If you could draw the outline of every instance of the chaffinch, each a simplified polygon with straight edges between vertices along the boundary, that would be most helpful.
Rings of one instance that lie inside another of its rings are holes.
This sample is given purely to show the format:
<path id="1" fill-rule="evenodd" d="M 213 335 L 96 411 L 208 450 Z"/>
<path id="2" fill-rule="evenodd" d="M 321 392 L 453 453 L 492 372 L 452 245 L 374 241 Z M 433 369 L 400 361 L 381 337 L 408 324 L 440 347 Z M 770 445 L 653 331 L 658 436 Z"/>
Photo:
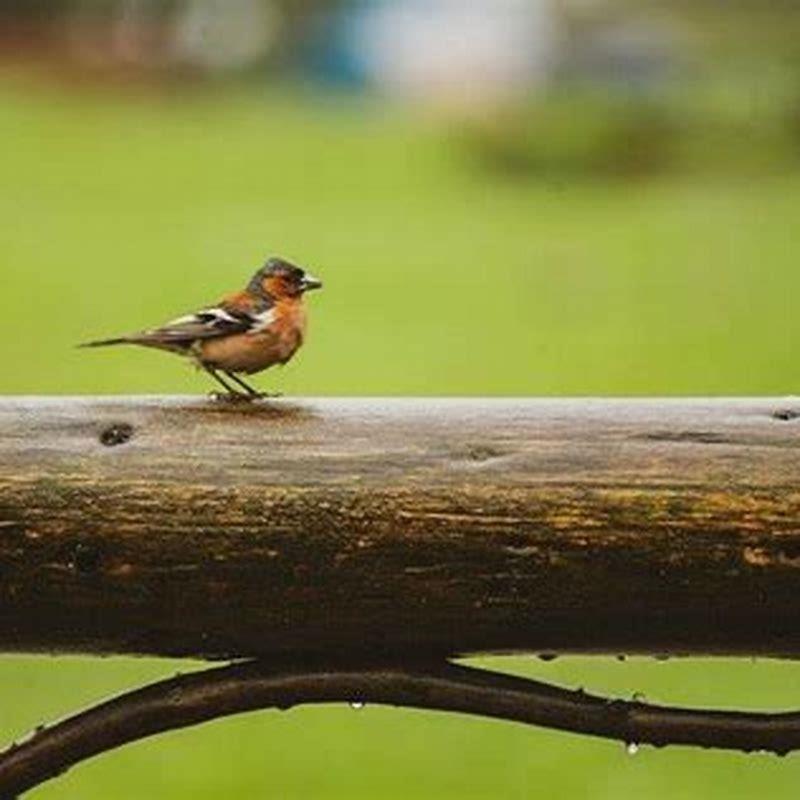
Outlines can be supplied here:
<path id="1" fill-rule="evenodd" d="M 275 365 L 287 363 L 302 345 L 306 329 L 306 313 L 303 296 L 306 291 L 321 288 L 322 283 L 304 270 L 280 258 L 271 258 L 252 277 L 244 290 L 227 297 L 216 305 L 173 320 L 160 327 L 121 337 L 85 343 L 82 347 L 97 347 L 121 344 L 135 344 L 164 350 L 191 358 L 220 384 L 230 399 L 254 399 L 266 396 L 242 379 L 241 374 L 254 374 Z"/>

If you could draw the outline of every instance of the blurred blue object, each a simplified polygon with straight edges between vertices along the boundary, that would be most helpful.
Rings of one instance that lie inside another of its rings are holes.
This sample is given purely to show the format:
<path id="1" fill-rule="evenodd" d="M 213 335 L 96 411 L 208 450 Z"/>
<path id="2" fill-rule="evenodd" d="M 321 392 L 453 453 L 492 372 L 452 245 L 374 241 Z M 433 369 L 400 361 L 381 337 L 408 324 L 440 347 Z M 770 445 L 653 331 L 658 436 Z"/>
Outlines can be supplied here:
<path id="1" fill-rule="evenodd" d="M 373 86 L 386 93 L 415 101 L 440 105 L 481 106 L 525 94 L 546 83 L 553 72 L 560 48 L 560 18 L 548 0 L 473 0 L 468 4 L 457 0 L 378 0 L 349 3 L 345 8 L 322 17 L 310 41 L 305 61 L 312 74 L 321 81 L 358 87 Z"/>
<path id="2" fill-rule="evenodd" d="M 331 11 L 321 14 L 311 27 L 311 31 L 297 57 L 307 73 L 320 83 L 356 89 L 365 88 L 369 81 L 368 69 L 357 45 L 357 32 L 362 15 L 369 12 L 369 7 L 374 3 L 364 2 L 354 2 L 345 8 L 337 11 Z"/>

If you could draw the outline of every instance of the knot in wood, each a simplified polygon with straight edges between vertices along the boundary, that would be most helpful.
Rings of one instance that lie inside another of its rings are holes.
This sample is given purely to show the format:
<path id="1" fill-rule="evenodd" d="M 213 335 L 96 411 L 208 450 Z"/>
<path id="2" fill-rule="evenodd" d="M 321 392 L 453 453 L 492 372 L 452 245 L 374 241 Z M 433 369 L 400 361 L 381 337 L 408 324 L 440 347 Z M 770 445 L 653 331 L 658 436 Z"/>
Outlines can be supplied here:
<path id="1" fill-rule="evenodd" d="M 126 443 L 132 438 L 134 430 L 133 426 L 128 423 L 113 423 L 102 430 L 99 437 L 100 442 L 105 446 L 111 447 Z"/>
<path id="2" fill-rule="evenodd" d="M 101 563 L 101 555 L 97 547 L 92 544 L 83 542 L 79 542 L 74 548 L 72 554 L 71 565 L 78 573 L 85 574 L 91 574 L 95 573 L 99 570 Z"/>

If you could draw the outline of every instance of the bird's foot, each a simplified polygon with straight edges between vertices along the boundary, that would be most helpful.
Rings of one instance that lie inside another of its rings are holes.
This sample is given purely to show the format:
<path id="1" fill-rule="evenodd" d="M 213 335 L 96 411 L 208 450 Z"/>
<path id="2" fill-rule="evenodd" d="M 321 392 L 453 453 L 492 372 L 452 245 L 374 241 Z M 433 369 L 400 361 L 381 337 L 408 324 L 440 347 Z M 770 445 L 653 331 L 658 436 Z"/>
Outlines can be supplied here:
<path id="1" fill-rule="evenodd" d="M 251 392 L 253 393 L 237 392 L 217 392 L 215 391 L 210 393 L 210 398 L 215 402 L 233 404 L 240 404 L 256 402 L 260 400 L 271 399 L 282 397 L 282 393 Z"/>
<path id="2" fill-rule="evenodd" d="M 235 404 L 247 403 L 252 402 L 255 398 L 248 394 L 237 392 L 225 392 L 213 391 L 208 394 L 211 400 L 218 403 Z"/>

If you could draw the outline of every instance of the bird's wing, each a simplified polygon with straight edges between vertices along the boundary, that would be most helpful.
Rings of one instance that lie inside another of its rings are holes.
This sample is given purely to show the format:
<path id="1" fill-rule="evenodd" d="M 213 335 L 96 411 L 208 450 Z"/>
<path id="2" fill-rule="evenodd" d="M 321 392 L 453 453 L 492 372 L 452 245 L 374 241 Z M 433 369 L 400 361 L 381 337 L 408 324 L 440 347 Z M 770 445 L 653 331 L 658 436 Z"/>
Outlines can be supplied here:
<path id="1" fill-rule="evenodd" d="M 234 334 L 253 332 L 260 330 L 269 325 L 274 317 L 274 311 L 270 308 L 259 311 L 250 311 L 227 308 L 220 306 L 201 310 L 193 314 L 175 319 L 158 328 L 145 331 L 130 337 L 129 341 L 143 344 L 187 346 L 196 341 L 217 338 Z"/>
<path id="2" fill-rule="evenodd" d="M 256 333 L 267 329 L 276 319 L 274 303 L 267 298 L 255 297 L 250 292 L 244 291 L 225 298 L 216 305 L 173 320 L 159 327 L 120 337 L 85 343 L 80 347 L 96 347 L 121 344 L 139 344 L 183 352 L 189 350 L 194 342 L 243 333 Z"/>

